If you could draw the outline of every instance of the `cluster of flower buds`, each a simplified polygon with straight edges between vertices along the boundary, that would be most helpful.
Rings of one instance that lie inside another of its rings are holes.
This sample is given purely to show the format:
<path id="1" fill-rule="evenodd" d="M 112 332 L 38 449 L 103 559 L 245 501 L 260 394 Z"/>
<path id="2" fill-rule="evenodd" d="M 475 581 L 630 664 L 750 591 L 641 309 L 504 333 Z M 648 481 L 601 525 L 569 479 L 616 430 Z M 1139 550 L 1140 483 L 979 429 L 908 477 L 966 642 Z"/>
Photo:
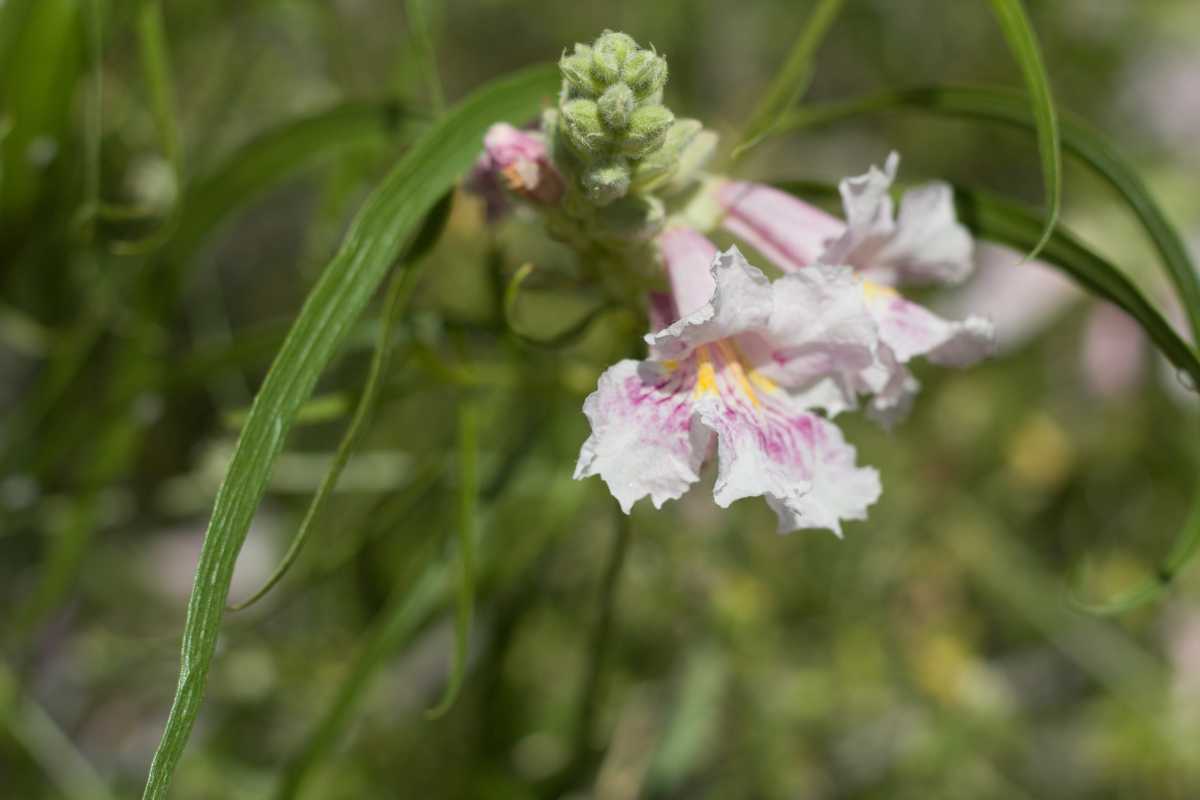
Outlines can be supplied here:
<path id="1" fill-rule="evenodd" d="M 574 180 L 590 205 L 605 206 L 633 192 L 644 192 L 662 185 L 676 175 L 686 160 L 699 165 L 715 146 L 715 136 L 701 137 L 702 125 L 694 120 L 678 120 L 661 102 L 668 71 L 666 61 L 652 49 L 643 49 L 627 34 L 606 31 L 591 45 L 577 44 L 573 53 L 564 55 L 559 63 L 564 83 L 557 114 L 548 115 L 547 130 L 555 146 L 556 161 Z"/>

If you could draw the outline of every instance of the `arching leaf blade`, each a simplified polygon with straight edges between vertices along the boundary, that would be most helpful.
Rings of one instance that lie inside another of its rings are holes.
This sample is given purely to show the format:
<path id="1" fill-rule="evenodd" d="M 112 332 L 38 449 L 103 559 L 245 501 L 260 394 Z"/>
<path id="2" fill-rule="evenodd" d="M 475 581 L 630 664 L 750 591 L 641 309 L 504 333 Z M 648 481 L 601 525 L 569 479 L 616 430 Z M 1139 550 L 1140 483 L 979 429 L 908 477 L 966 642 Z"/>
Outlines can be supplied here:
<path id="1" fill-rule="evenodd" d="M 318 377 L 427 212 L 473 162 L 488 125 L 501 120 L 521 122 L 535 115 L 541 101 L 555 93 L 557 69 L 539 65 L 486 85 L 449 112 L 422 137 L 367 200 L 346 234 L 343 244 L 308 297 L 256 397 L 216 500 L 199 561 L 184 628 L 179 683 L 167 724 L 148 776 L 143 798 L 163 798 L 198 715 L 235 562 L 270 473 L 299 407 L 310 395 Z"/>

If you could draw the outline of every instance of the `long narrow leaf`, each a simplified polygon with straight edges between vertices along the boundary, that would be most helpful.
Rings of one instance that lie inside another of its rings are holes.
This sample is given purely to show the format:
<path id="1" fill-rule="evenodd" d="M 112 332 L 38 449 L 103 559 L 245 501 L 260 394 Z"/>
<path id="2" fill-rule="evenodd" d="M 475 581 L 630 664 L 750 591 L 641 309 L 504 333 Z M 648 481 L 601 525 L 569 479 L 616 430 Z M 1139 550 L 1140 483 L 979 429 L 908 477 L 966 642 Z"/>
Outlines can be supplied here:
<path id="1" fill-rule="evenodd" d="M 1046 243 L 1043 257 L 1050 263 L 1061 268 L 1086 290 L 1116 304 L 1133 317 L 1164 356 L 1196 385 L 1200 385 L 1200 356 L 1185 342 L 1132 282 L 1123 273 L 1059 226 Z M 956 187 L 956 202 L 961 220 L 978 236 L 1026 249 L 1039 240 L 1044 222 L 1037 214 L 1011 202 L 983 192 L 968 190 Z M 1095 613 L 1112 614 L 1132 609 L 1158 597 L 1200 550 L 1200 497 L 1198 493 L 1192 512 L 1177 535 L 1171 549 L 1153 577 L 1140 586 L 1107 603 L 1091 605 L 1077 600 L 1077 605 Z M 811 197 L 830 198 L 837 196 L 832 186 L 796 182 L 779 184 L 784 190 Z"/>
<path id="2" fill-rule="evenodd" d="M 380 187 L 370 196 L 351 225 L 342 246 L 310 294 L 259 391 L 219 492 L 201 552 L 183 635 L 180 676 L 175 699 L 147 781 L 144 798 L 164 798 L 200 708 L 234 566 L 274 462 L 282 448 L 296 412 L 310 394 L 320 374 L 427 211 L 472 163 L 488 125 L 498 120 L 523 121 L 535 114 L 541 100 L 556 91 L 557 69 L 541 65 L 487 85 L 447 114 L 404 156 Z"/>
<path id="3" fill-rule="evenodd" d="M 842 7 L 844 0 L 818 0 L 816 5 L 792 48 L 784 65 L 774 79 L 751 117 L 739 142 L 731 155 L 735 160 L 763 140 L 782 115 L 798 101 L 811 82 L 813 61 L 816 52 Z"/>
<path id="4" fill-rule="evenodd" d="M 1144 227 L 1184 305 L 1195 340 L 1200 340 L 1200 277 L 1177 230 L 1170 222 L 1134 168 L 1107 138 L 1074 115 L 1064 114 L 1060 117 L 1063 149 L 1086 164 L 1119 194 Z M 782 132 L 810 125 L 825 124 L 865 113 L 905 108 L 934 114 L 999 122 L 1032 131 L 1037 128 L 1024 96 L 1007 90 L 975 87 L 920 87 L 901 91 L 883 93 L 849 101 L 809 108 L 790 116 L 776 132 Z"/>
<path id="5" fill-rule="evenodd" d="M 1037 131 L 1038 147 L 1042 163 L 1045 198 L 1045 225 L 1041 237 L 1031 249 L 1030 258 L 1035 257 L 1047 243 L 1058 221 L 1060 211 L 1062 186 L 1060 140 L 1056 108 L 1053 99 L 1047 74 L 1036 35 L 1020 0 L 989 0 L 1011 51 L 1021 70 L 1028 90 Z"/>

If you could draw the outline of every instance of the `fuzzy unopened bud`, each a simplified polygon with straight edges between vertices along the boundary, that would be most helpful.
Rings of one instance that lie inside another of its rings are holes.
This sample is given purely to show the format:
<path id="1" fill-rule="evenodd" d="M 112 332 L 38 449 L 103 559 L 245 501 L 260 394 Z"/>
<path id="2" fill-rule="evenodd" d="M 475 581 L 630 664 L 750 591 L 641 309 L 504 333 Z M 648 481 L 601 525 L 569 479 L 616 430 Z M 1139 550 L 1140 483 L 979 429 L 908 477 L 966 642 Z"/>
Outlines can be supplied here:
<path id="1" fill-rule="evenodd" d="M 635 100 L 633 90 L 624 83 L 615 83 L 608 88 L 599 99 L 597 103 L 601 121 L 610 130 L 618 132 L 625 130 L 629 126 L 631 117 L 635 108 Z"/>
<path id="2" fill-rule="evenodd" d="M 640 50 L 631 54 L 621 66 L 621 80 L 630 86 L 638 100 L 644 100 L 662 89 L 666 82 L 668 73 L 666 61 L 650 50 Z"/>
<path id="3" fill-rule="evenodd" d="M 575 99 L 562 104 L 561 115 L 569 143 L 581 154 L 596 153 L 603 149 L 607 139 L 605 131 L 600 119 L 599 110 L 595 101 L 586 99 Z"/>
<path id="4" fill-rule="evenodd" d="M 674 116 L 670 110 L 660 104 L 638 107 L 631 116 L 629 126 L 621 143 L 622 151 L 627 155 L 636 159 L 647 156 L 663 144 L 667 133 L 674 121 Z"/>
<path id="5" fill-rule="evenodd" d="M 582 185 L 589 199 L 597 205 L 605 205 L 625 195 L 628 191 L 631 179 L 631 170 L 627 161 L 619 156 L 596 162 L 587 168 L 582 177 Z"/>
<path id="6" fill-rule="evenodd" d="M 570 95 L 572 97 L 582 96 L 586 98 L 594 97 L 600 88 L 592 77 L 591 72 L 591 58 L 590 53 L 584 54 L 578 53 L 569 56 L 565 55 L 560 59 L 559 66 Z"/>

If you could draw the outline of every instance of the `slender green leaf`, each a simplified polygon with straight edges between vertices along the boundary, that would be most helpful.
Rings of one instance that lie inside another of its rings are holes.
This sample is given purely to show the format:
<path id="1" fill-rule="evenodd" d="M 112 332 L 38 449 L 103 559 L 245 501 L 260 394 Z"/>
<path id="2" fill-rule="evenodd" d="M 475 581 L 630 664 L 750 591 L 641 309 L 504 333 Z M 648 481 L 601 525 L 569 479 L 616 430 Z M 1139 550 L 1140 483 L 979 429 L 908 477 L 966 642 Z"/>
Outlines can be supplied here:
<path id="1" fill-rule="evenodd" d="M 1195 269 L 1181 236 L 1169 221 L 1134 168 L 1110 141 L 1079 118 L 1063 113 L 1061 120 L 1062 143 L 1065 150 L 1086 164 L 1121 196 L 1147 232 L 1182 300 L 1195 338 L 1200 341 L 1200 272 Z M 906 108 L 934 114 L 995 121 L 1029 130 L 1036 128 L 1025 97 L 1011 91 L 976 87 L 922 87 L 894 92 L 888 92 L 824 106 L 810 107 L 789 117 L 780 128 L 779 132 L 809 125 L 825 124 L 861 114 L 898 108 Z"/>
<path id="2" fill-rule="evenodd" d="M 435 707 L 427 711 L 426 716 L 432 719 L 440 718 L 452 707 L 461 689 L 465 676 L 467 654 L 473 614 L 475 571 L 475 542 L 478 513 L 478 499 L 479 408 L 475 398 L 463 397 L 458 414 L 458 471 L 459 517 L 457 527 L 457 555 L 459 570 L 456 598 L 455 631 L 455 644 L 451 675 L 442 698 Z"/>
<path id="3" fill-rule="evenodd" d="M 1030 258 L 1035 257 L 1047 243 L 1059 218 L 1062 187 L 1060 139 L 1056 109 L 1037 38 L 1020 0 L 989 0 L 1010 49 L 1022 72 L 1028 90 L 1037 131 L 1038 146 L 1042 163 L 1046 213 L 1043 233 L 1030 252 Z"/>
<path id="4" fill-rule="evenodd" d="M 765 138 L 783 114 L 796 104 L 811 82 L 815 54 L 841 9 L 845 0 L 817 0 L 814 8 L 781 69 L 774 79 L 754 112 L 731 156 L 736 159 L 755 146 Z"/>
<path id="5" fill-rule="evenodd" d="M 235 562 L 270 473 L 299 407 L 309 397 L 318 377 L 427 212 L 473 162 L 487 127 L 500 119 L 520 122 L 535 115 L 541 101 L 555 93 L 557 69 L 540 65 L 492 83 L 469 97 L 444 117 L 408 151 L 378 189 L 371 194 L 350 227 L 341 248 L 310 293 L 258 394 L 217 497 L 201 553 L 183 635 L 179 683 L 164 733 L 151 767 L 144 798 L 164 798 L 200 708 Z"/>
<path id="6" fill-rule="evenodd" d="M 406 13 L 410 34 L 420 71 L 425 82 L 429 100 L 434 112 L 440 114 L 444 110 L 445 100 L 436 59 L 432 21 L 429 4 L 431 0 L 407 0 Z"/>
<path id="7" fill-rule="evenodd" d="M 1059 226 L 1045 245 L 1043 256 L 1048 262 L 1061 268 L 1086 290 L 1116 304 L 1137 321 L 1161 353 L 1195 385 L 1200 385 L 1200 356 L 1185 342 L 1132 282 L 1118 269 Z M 979 236 L 1026 249 L 1039 240 L 1044 222 L 1037 214 L 1016 204 L 983 192 L 956 188 L 956 202 L 961 220 Z M 1077 605 L 1095 613 L 1110 614 L 1126 611 L 1157 598 L 1200 550 L 1200 495 L 1199 491 L 1194 509 L 1180 531 L 1169 553 L 1152 578 L 1142 585 L 1107 603 L 1091 604 L 1076 600 Z M 811 197 L 834 198 L 837 190 L 827 185 L 794 182 L 778 184 L 784 190 Z"/>

